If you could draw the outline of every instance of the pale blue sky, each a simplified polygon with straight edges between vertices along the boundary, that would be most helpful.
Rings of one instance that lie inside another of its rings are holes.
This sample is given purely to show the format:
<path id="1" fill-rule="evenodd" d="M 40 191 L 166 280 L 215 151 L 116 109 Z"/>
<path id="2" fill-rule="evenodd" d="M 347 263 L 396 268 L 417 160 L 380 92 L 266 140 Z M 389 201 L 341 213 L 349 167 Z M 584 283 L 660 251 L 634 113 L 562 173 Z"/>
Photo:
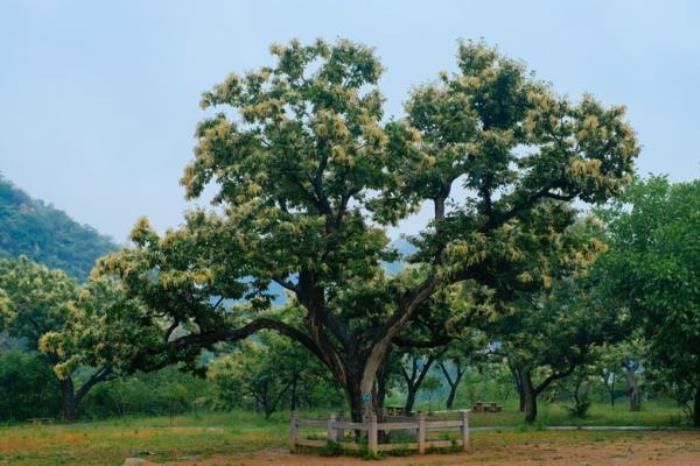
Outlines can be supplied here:
<path id="1" fill-rule="evenodd" d="M 204 116 L 198 105 L 199 95 L 233 71 L 243 71 L 271 63 L 267 45 L 296 37 L 305 40 L 345 37 L 375 46 L 387 70 L 382 81 L 388 113 L 401 116 L 403 102 L 411 86 L 433 79 L 439 70 L 453 70 L 457 38 L 483 38 L 506 53 L 527 62 L 542 79 L 552 81 L 556 90 L 575 98 L 587 90 L 607 104 L 625 104 L 644 149 L 638 163 L 640 172 L 668 173 L 672 180 L 689 180 L 700 175 L 700 91 L 700 1 L 538 1 L 346 1 L 61 1 L 1 1 L 0 6 L 0 172 L 32 195 L 52 203 L 83 223 L 88 223 L 123 243 L 137 217 L 147 215 L 160 230 L 178 224 L 187 205 L 178 182 L 183 166 L 191 158 L 194 126 Z"/>

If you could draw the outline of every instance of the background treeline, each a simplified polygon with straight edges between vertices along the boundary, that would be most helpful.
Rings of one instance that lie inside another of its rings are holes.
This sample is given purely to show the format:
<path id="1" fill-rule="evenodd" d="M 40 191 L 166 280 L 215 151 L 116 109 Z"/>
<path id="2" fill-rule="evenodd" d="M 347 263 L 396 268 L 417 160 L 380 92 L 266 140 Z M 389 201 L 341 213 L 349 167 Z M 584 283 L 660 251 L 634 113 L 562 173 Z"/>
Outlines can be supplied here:
<path id="1" fill-rule="evenodd" d="M 555 282 L 544 295 L 538 292 L 509 312 L 476 318 L 472 309 L 467 312 L 469 322 L 458 335 L 449 337 L 429 320 L 459 308 L 460 296 L 434 301 L 428 318 L 418 319 L 402 339 L 421 338 L 435 343 L 423 347 L 407 346 L 398 340 L 378 376 L 377 397 L 382 405 L 401 405 L 407 411 L 418 409 L 438 410 L 468 407 L 477 401 L 495 401 L 525 413 L 526 418 L 537 416 L 537 403 L 562 403 L 573 417 L 585 417 L 593 402 L 613 406 L 626 403 L 630 411 L 642 411 L 649 400 L 674 400 L 693 414 L 695 375 L 693 371 L 694 291 L 697 284 L 687 270 L 695 270 L 697 238 L 691 234 L 698 221 L 699 182 L 672 184 L 659 176 L 632 185 L 623 201 L 600 210 L 577 226 L 578 232 L 599 241 L 596 261 L 580 276 Z M 304 347 L 270 331 L 201 354 L 195 366 L 169 366 L 153 372 L 136 372 L 110 365 L 108 370 L 90 365 L 90 359 L 72 359 L 69 349 L 85 358 L 85 351 L 70 345 L 55 351 L 50 343 L 53 337 L 76 334 L 75 321 L 91 309 L 116 309 L 124 304 L 120 295 L 106 285 L 81 284 L 63 273 L 23 258 L 0 260 L 2 283 L 0 354 L 0 421 L 14 421 L 37 417 L 92 418 L 144 415 L 173 415 L 188 412 L 243 409 L 256 411 L 267 417 L 278 411 L 297 409 L 344 409 L 343 390 L 328 372 Z M 649 301 L 650 313 L 667 305 L 664 315 L 630 314 L 630 298 L 640 307 Z M 644 284 L 656 279 L 665 282 L 664 294 L 649 292 Z M 99 327 L 102 332 L 119 331 L 114 322 Z M 104 343 L 104 332 L 94 341 L 87 340 L 88 345 Z M 23 313 L 13 315 L 10 309 L 23 306 Z M 78 327 L 81 340 L 90 333 Z M 635 288 L 644 289 L 643 296 L 634 296 Z M 78 311 L 71 298 L 86 307 Z M 619 294 L 620 286 L 628 287 L 628 294 Z M 412 273 L 410 268 L 395 273 Z"/>

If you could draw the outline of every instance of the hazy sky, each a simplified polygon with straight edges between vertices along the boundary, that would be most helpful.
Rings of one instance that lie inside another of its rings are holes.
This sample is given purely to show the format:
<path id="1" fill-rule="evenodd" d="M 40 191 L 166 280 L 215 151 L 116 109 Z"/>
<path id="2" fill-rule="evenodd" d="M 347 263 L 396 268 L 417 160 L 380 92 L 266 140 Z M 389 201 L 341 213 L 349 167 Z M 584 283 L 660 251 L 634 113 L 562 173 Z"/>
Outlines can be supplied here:
<path id="1" fill-rule="evenodd" d="M 345 1 L 28 1 L 0 0 L 0 172 L 32 195 L 54 204 L 82 223 L 87 223 L 123 242 L 138 216 L 147 215 L 159 230 L 178 225 L 187 206 L 178 182 L 185 163 L 191 158 L 194 126 L 204 116 L 198 105 L 199 95 L 233 71 L 241 72 L 272 63 L 267 48 L 273 42 L 345 37 L 374 46 L 387 70 L 381 83 L 389 114 L 400 115 L 409 87 L 433 79 L 439 70 L 453 70 L 457 38 L 483 38 L 509 55 L 526 61 L 539 77 L 552 82 L 557 91 L 575 98 L 587 90 L 607 104 L 627 104 L 629 120 L 638 132 L 643 149 L 638 165 L 640 172 L 666 173 L 674 180 L 689 180 L 700 175 L 700 1 L 659 1 L 548 1 Z"/>

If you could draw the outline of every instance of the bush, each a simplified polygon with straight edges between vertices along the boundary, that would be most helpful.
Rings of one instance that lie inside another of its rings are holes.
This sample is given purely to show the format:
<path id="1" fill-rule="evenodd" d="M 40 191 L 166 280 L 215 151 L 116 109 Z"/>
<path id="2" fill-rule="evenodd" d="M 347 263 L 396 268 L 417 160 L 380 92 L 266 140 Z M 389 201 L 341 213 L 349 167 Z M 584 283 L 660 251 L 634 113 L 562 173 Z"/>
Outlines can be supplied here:
<path id="1" fill-rule="evenodd" d="M 34 417 L 56 417 L 60 411 L 61 402 L 59 385 L 57 379 L 44 355 L 34 352 L 24 352 L 17 350 L 11 350 L 0 354 L 0 420 L 4 421 L 15 420 L 22 420 Z"/>

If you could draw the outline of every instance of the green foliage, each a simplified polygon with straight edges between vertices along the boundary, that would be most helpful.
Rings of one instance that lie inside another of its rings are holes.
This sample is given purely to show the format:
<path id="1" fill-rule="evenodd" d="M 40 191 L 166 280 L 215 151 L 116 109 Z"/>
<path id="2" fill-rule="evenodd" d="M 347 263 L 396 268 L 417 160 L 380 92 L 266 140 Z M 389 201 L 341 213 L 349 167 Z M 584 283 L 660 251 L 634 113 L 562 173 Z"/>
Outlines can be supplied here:
<path id="1" fill-rule="evenodd" d="M 610 251 L 602 258 L 599 269 L 601 288 L 611 306 L 620 306 L 629 310 L 633 318 L 643 330 L 649 341 L 651 360 L 657 376 L 669 391 L 684 401 L 694 400 L 695 423 L 700 426 L 700 234 L 700 181 L 672 184 L 662 177 L 653 177 L 637 183 L 622 198 L 600 214 L 608 223 Z"/>
<path id="2" fill-rule="evenodd" d="M 57 381 L 44 355 L 36 352 L 21 352 L 16 350 L 5 352 L 0 352 L 0 421 L 22 420 L 33 417 L 54 417 L 60 409 L 60 393 Z"/>
<path id="3" fill-rule="evenodd" d="M 329 440 L 328 439 L 325 446 L 320 453 L 324 456 L 328 456 L 332 457 L 344 455 L 344 450 L 342 445 L 340 442 Z"/>
<path id="4" fill-rule="evenodd" d="M 64 272 L 34 263 L 24 256 L 16 260 L 0 258 L 0 291 L 4 297 L 4 304 L 0 310 L 0 326 L 12 336 L 25 339 L 29 347 L 34 350 L 38 349 L 41 337 L 47 332 L 62 328 L 68 319 L 64 306 L 72 300 L 77 300 L 79 295 L 79 284 Z"/>
<path id="5" fill-rule="evenodd" d="M 114 251 L 118 248 L 110 238 L 101 235 L 91 227 L 78 224 L 63 212 L 32 198 L 0 176 L 0 257 L 16 257 L 24 255 L 35 261 L 56 269 L 61 269 L 73 277 L 80 280 L 86 279 L 97 258 Z"/>
<path id="6" fill-rule="evenodd" d="M 568 410 L 572 417 L 581 418 L 585 418 L 589 412 L 592 402 L 589 398 L 585 397 L 585 398 L 581 400 L 577 400 L 573 405 L 567 406 L 567 410 Z"/>
<path id="7" fill-rule="evenodd" d="M 204 379 L 180 371 L 173 367 L 149 373 L 140 373 L 105 382 L 95 387 L 86 397 L 82 405 L 82 411 L 88 418 L 104 418 L 116 416 L 137 416 L 171 415 L 208 410 L 213 403 L 213 397 L 214 387 Z"/>
<path id="8" fill-rule="evenodd" d="M 209 377 L 217 388 L 217 407 L 225 409 L 243 408 L 252 409 L 264 413 L 267 418 L 278 409 L 300 409 L 304 407 L 317 407 L 332 404 L 337 406 L 342 399 L 338 389 L 329 377 L 327 370 L 317 362 L 308 358 L 304 349 L 297 344 L 275 334 L 264 332 L 256 340 L 242 342 L 234 351 L 215 360 L 209 366 Z"/>
<path id="9" fill-rule="evenodd" d="M 100 277 L 81 285 L 62 271 L 50 269 L 21 256 L 18 260 L 0 259 L 0 291 L 2 295 L 2 304 L 0 308 L 0 325 L 10 336 L 22 339 L 30 349 L 42 351 L 53 366 L 63 393 L 64 416 L 72 418 L 80 401 L 93 386 L 115 375 L 122 369 L 127 369 L 139 348 L 152 342 L 153 336 L 148 334 L 148 329 L 138 317 L 142 308 L 136 301 L 128 299 L 119 283 L 108 277 Z M 89 368 L 87 376 L 79 379 L 74 376 L 80 368 Z"/>
<path id="10" fill-rule="evenodd" d="M 638 149 L 634 132 L 624 120 L 624 107 L 607 108 L 588 95 L 576 104 L 556 95 L 550 86 L 534 79 L 524 66 L 482 43 L 460 43 L 455 74 L 440 76 L 439 82 L 418 88 L 408 99 L 405 118 L 385 121 L 379 83 L 382 67 L 372 48 L 341 39 L 331 44 L 320 40 L 306 46 L 296 41 L 271 47 L 274 63 L 242 75 L 234 74 L 202 96 L 202 107 L 220 110 L 197 125 L 195 158 L 186 168 L 181 181 L 189 198 L 198 198 L 207 186 L 213 185 L 215 212 L 191 211 L 183 227 L 160 236 L 142 219 L 132 233 L 134 247 L 102 260 L 98 272 L 119 277 L 133 296 L 147 306 L 146 325 L 165 323 L 165 335 L 137 357 L 140 368 L 160 367 L 168 361 L 192 361 L 217 342 L 242 339 L 262 329 L 274 330 L 300 343 L 332 372 L 344 389 L 356 420 L 395 337 L 422 312 L 431 312 L 426 302 L 437 291 L 468 282 L 467 292 L 525 289 L 548 285 L 555 251 L 576 252 L 561 236 L 576 219 L 570 201 L 599 202 L 619 194 L 631 178 Z M 433 203 L 435 214 L 429 227 L 411 241 L 418 251 L 409 259 L 418 265 L 419 281 L 387 276 L 382 264 L 397 260 L 398 252 L 389 246 L 387 228 L 412 216 L 423 202 Z M 278 313 L 270 312 L 272 282 L 289 290 L 292 305 Z M 288 311 L 304 314 L 301 319 L 291 319 Z"/>

